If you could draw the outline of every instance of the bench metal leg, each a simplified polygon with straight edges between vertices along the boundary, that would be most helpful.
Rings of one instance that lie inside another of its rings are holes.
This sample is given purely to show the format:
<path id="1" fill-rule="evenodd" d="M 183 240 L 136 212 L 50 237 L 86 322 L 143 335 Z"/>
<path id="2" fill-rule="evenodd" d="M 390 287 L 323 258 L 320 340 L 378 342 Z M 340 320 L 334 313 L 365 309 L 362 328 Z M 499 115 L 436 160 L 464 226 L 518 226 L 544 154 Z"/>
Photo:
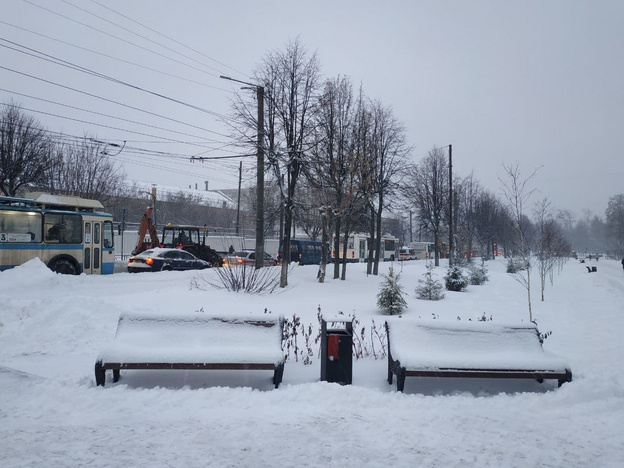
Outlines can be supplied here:
<path id="1" fill-rule="evenodd" d="M 561 387 L 564 383 L 573 381 L 572 380 L 572 374 L 570 370 L 566 370 L 566 378 L 564 379 L 559 379 L 558 382 L 558 387 Z"/>
<path id="2" fill-rule="evenodd" d="M 275 386 L 276 390 L 278 388 L 280 383 L 281 383 L 283 376 L 284 368 L 284 364 L 282 363 L 275 369 L 274 373 L 273 382 Z"/>
<path id="3" fill-rule="evenodd" d="M 120 369 L 113 369 L 113 382 L 118 382 L 120 378 Z"/>
<path id="4" fill-rule="evenodd" d="M 402 392 L 404 391 L 405 380 L 406 376 L 406 368 L 402 367 L 401 367 L 397 369 L 397 391 Z"/>
<path id="5" fill-rule="evenodd" d="M 96 385 L 99 386 L 105 386 L 105 369 L 102 369 L 102 362 L 98 360 L 95 364 L 95 375 Z"/>

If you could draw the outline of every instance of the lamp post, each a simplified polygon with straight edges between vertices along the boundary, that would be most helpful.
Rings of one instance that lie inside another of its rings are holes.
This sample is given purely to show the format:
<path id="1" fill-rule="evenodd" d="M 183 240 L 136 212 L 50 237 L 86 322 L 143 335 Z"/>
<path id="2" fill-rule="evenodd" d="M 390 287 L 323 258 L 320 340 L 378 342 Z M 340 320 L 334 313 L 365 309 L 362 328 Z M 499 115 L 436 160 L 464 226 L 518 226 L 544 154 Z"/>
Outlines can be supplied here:
<path id="1" fill-rule="evenodd" d="M 454 261 L 453 254 L 453 200 L 452 159 L 452 143 L 447 147 L 449 147 L 449 255 L 449 267 L 453 266 Z"/>
<path id="2" fill-rule="evenodd" d="M 226 76 L 220 76 L 220 78 L 236 82 L 250 86 L 256 90 L 258 106 L 257 115 L 257 176 L 256 199 L 256 224 L 255 269 L 263 268 L 264 252 L 264 151 L 263 147 L 264 121 L 264 87 L 255 84 L 242 81 Z"/>

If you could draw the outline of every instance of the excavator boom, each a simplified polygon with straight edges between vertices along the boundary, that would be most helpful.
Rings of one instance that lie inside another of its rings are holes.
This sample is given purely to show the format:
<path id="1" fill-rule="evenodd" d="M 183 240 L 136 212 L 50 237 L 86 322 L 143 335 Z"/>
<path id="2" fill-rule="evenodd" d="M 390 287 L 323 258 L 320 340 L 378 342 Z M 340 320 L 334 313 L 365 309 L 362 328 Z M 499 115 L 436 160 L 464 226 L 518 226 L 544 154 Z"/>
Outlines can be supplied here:
<path id="1" fill-rule="evenodd" d="M 156 229 L 152 222 L 152 208 L 148 206 L 139 225 L 137 245 L 131 255 L 135 255 L 151 248 L 158 247 L 160 243 L 158 238 Z M 144 242 L 145 237 L 149 233 L 151 242 Z"/>

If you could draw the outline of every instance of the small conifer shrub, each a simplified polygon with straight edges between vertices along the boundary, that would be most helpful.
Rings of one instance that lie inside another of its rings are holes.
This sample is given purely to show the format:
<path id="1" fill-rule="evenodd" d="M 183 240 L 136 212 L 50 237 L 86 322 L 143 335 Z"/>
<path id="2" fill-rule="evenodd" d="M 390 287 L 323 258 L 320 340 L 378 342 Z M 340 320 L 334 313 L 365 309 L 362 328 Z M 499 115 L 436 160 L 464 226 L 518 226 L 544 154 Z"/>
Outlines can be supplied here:
<path id="1" fill-rule="evenodd" d="M 487 272 L 487 268 L 486 268 L 484 259 L 482 257 L 481 261 L 481 265 L 477 266 L 473 264 L 470 265 L 468 273 L 469 275 L 469 281 L 471 285 L 481 285 L 490 279 L 489 278 Z"/>
<path id="2" fill-rule="evenodd" d="M 426 266 L 427 272 L 423 274 L 425 280 L 418 280 L 418 286 L 416 286 L 415 291 L 417 295 L 420 299 L 431 300 L 440 300 L 444 298 L 444 286 L 440 281 L 434 278 L 433 273 L 434 268 L 433 262 L 428 262 Z"/>
<path id="3" fill-rule="evenodd" d="M 392 315 L 400 314 L 407 306 L 404 296 L 403 287 L 399 284 L 400 274 L 394 274 L 394 270 L 391 266 L 387 275 L 381 275 L 384 279 L 380 286 L 380 289 L 377 295 L 377 306 L 387 314 Z"/>
<path id="4" fill-rule="evenodd" d="M 468 285 L 469 280 L 460 267 L 455 265 L 448 268 L 445 278 L 446 289 L 450 291 L 455 291 L 457 292 L 464 291 Z"/>

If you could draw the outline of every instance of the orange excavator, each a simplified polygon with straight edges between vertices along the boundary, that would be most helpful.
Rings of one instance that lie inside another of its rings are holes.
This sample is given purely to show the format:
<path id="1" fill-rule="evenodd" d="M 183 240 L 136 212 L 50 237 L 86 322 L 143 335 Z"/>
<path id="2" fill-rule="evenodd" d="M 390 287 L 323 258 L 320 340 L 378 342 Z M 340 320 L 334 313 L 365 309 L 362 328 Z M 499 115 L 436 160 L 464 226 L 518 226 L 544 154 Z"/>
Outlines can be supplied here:
<path id="1" fill-rule="evenodd" d="M 177 248 L 187 251 L 199 258 L 208 262 L 215 267 L 223 265 L 223 258 L 214 250 L 205 244 L 206 238 L 205 226 L 203 238 L 200 233 L 201 228 L 194 226 L 167 224 L 163 229 L 162 240 L 159 240 L 156 229 L 153 224 L 152 219 L 152 207 L 147 207 L 139 226 L 137 244 L 131 255 L 136 255 L 146 250 L 158 247 Z M 149 232 L 150 242 L 146 242 L 145 237 Z"/>
<path id="2" fill-rule="evenodd" d="M 139 226 L 138 235 L 138 240 L 137 245 L 132 252 L 132 256 L 138 254 L 146 250 L 161 246 L 157 234 L 157 233 L 152 221 L 152 208 L 148 207 L 145 212 Z M 146 242 L 145 237 L 148 232 L 152 242 Z"/>

